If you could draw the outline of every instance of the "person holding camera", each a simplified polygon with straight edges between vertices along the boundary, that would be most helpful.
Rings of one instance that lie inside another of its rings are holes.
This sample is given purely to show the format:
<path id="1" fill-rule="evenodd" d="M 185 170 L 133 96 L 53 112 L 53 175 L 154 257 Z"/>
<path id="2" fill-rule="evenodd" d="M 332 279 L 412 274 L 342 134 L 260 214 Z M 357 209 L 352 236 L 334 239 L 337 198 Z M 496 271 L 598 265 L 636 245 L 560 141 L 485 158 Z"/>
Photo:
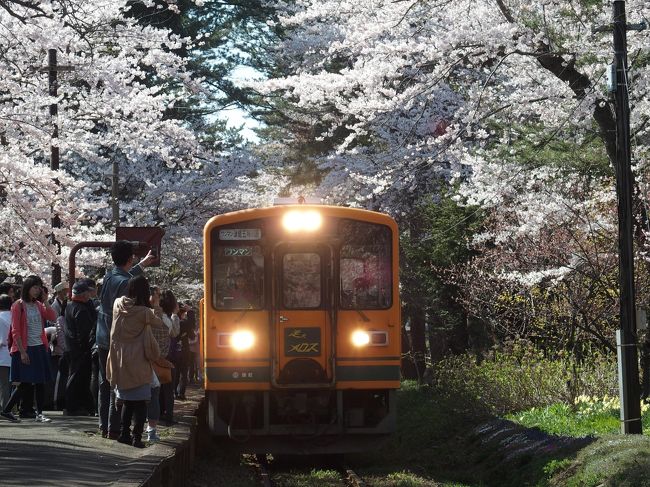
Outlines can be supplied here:
<path id="1" fill-rule="evenodd" d="M 40 277 L 32 275 L 27 277 L 23 283 L 21 294 L 22 298 L 13 304 L 11 310 L 11 328 L 10 332 L 11 346 L 11 359 L 10 382 L 19 382 L 19 386 L 15 388 L 9 400 L 0 413 L 4 418 L 14 422 L 20 421 L 11 413 L 14 406 L 26 392 L 29 385 L 34 384 L 37 408 L 35 422 L 51 422 L 43 413 L 44 399 L 44 384 L 52 380 L 52 376 L 47 349 L 48 343 L 44 329 L 44 325 L 47 320 L 56 320 L 56 314 L 47 301 L 43 287 L 43 283 Z"/>
<path id="2" fill-rule="evenodd" d="M 116 439 L 120 433 L 120 415 L 117 410 L 115 393 L 113 388 L 106 376 L 106 367 L 110 344 L 110 336 L 113 319 L 113 306 L 116 299 L 126 295 L 130 279 L 143 274 L 145 268 L 155 261 L 157 257 L 150 251 L 139 263 L 135 265 L 135 254 L 136 248 L 131 241 L 122 240 L 114 243 L 109 250 L 115 267 L 108 270 L 103 279 L 96 331 L 96 345 L 98 349 L 99 367 L 99 390 L 98 394 L 99 414 L 99 425 L 102 437 Z"/>

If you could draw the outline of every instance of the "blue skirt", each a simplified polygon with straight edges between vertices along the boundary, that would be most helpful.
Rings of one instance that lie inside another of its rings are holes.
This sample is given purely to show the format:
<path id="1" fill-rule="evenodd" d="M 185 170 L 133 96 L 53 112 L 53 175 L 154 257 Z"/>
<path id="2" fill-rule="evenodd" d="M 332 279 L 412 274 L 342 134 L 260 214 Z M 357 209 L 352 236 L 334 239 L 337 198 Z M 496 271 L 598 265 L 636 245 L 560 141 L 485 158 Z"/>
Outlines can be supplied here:
<path id="1" fill-rule="evenodd" d="M 123 389 L 115 388 L 116 395 L 118 399 L 130 401 L 140 401 L 142 400 L 147 401 L 151 401 L 151 384 L 149 383 L 129 389 Z"/>
<path id="2" fill-rule="evenodd" d="M 14 382 L 40 384 L 52 381 L 52 377 L 49 354 L 46 350 L 45 346 L 41 344 L 36 346 L 27 346 L 27 353 L 30 360 L 30 364 L 26 365 L 22 363 L 19 352 L 12 353 L 11 358 L 10 381 Z"/>

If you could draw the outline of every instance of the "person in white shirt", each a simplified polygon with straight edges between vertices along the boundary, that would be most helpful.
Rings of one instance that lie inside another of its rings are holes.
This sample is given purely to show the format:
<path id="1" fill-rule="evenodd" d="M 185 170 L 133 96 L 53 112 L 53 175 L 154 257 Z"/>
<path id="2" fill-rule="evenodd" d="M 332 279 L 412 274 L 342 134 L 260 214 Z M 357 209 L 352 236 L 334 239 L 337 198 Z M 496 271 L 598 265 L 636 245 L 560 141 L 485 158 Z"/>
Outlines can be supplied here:
<path id="1" fill-rule="evenodd" d="M 10 296 L 4 294 L 0 296 L 0 409 L 3 408 L 8 401 L 11 393 L 11 388 L 9 379 L 9 375 L 11 363 L 11 359 L 8 344 L 11 322 L 11 310 L 12 300 Z"/>

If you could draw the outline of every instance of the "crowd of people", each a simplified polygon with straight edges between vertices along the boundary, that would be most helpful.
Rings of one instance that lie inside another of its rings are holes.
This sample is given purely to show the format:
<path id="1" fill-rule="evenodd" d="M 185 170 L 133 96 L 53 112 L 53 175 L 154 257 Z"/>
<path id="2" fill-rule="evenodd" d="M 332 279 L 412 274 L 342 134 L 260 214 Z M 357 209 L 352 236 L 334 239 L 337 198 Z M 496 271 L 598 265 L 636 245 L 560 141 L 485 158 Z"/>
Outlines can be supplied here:
<path id="1" fill-rule="evenodd" d="M 44 424 L 52 421 L 43 411 L 60 409 L 67 416 L 98 416 L 100 433 L 104 437 L 141 448 L 145 446 L 144 441 L 154 442 L 159 440 L 157 429 L 159 423 L 174 424 L 174 400 L 184 400 L 188 382 L 201 381 L 198 352 L 199 325 L 191 301 L 180 302 L 172 291 L 151 285 L 143 272 L 156 258 L 151 252 L 136 264 L 133 243 L 119 240 L 110 249 L 113 266 L 102 279 L 100 286 L 91 278 L 78 279 L 73 285 L 70 300 L 67 284 L 56 284 L 52 298 L 39 275 L 25 277 L 19 289 L 8 279 L 0 285 L 0 417 L 13 423 L 29 417 Z"/>

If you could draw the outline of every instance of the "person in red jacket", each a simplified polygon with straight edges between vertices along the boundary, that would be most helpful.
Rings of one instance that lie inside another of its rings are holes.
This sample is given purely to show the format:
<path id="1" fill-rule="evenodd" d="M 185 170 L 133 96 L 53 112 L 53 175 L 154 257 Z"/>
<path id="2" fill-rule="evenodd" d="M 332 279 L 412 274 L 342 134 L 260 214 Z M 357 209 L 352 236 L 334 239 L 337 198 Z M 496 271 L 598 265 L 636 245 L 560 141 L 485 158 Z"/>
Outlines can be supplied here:
<path id="1" fill-rule="evenodd" d="M 10 350 L 11 360 L 10 381 L 19 384 L 14 390 L 9 400 L 0 413 L 0 416 L 14 422 L 20 421 L 11 413 L 14 406 L 20 399 L 30 384 L 34 384 L 36 395 L 36 402 L 37 408 L 35 422 L 50 422 L 51 420 L 43 415 L 44 395 L 44 383 L 51 381 L 52 377 L 48 354 L 46 350 L 48 343 L 44 329 L 45 320 L 56 320 L 56 313 L 49 304 L 47 299 L 42 299 L 44 291 L 42 279 L 37 276 L 29 276 L 23 281 L 21 299 L 13 304 L 11 310 L 11 319 L 10 338 L 12 342 Z"/>

